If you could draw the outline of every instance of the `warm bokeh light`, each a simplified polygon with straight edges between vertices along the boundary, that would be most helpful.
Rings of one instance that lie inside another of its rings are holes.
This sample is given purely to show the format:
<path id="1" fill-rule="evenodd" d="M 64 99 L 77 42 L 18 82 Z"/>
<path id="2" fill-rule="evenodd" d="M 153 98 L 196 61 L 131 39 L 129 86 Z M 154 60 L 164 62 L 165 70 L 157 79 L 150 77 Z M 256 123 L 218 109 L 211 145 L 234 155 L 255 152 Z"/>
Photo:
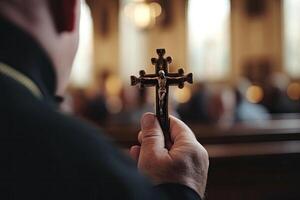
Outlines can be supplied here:
<path id="1" fill-rule="evenodd" d="M 133 17 L 134 15 L 134 21 L 136 25 L 137 26 L 141 28 L 145 28 L 150 25 L 152 21 L 151 14 L 151 10 L 149 5 L 145 3 L 139 3 L 141 4 L 137 4 L 134 10 Z"/>
<path id="2" fill-rule="evenodd" d="M 149 3 L 151 4 L 141 1 L 137 2 L 127 4 L 124 8 L 124 14 L 128 17 L 129 17 L 132 22 L 139 28 L 144 29 L 149 27 L 155 25 L 156 18 L 160 15 L 161 15 L 162 10 L 161 5 L 155 2 Z"/>
<path id="3" fill-rule="evenodd" d="M 162 12 L 162 8 L 161 8 L 160 4 L 159 4 L 155 2 L 154 2 L 150 4 L 150 8 L 152 16 L 152 17 L 156 17 L 160 16 Z"/>
<path id="4" fill-rule="evenodd" d="M 116 96 L 120 94 L 122 87 L 122 83 L 119 77 L 115 75 L 111 75 L 107 80 L 105 84 L 106 91 L 108 96 Z"/>
<path id="5" fill-rule="evenodd" d="M 246 97 L 249 102 L 254 103 L 258 103 L 262 100 L 264 95 L 263 90 L 260 86 L 254 85 L 253 85 L 249 87 L 246 92 Z"/>
<path id="6" fill-rule="evenodd" d="M 189 101 L 191 97 L 191 89 L 189 87 L 185 87 L 182 89 L 176 88 L 175 92 L 174 90 L 174 94 L 175 100 L 179 103 L 185 103 Z"/>
<path id="7" fill-rule="evenodd" d="M 298 83 L 293 83 L 289 84 L 289 85 L 287 89 L 287 94 L 290 99 L 295 100 L 299 100 L 300 98 L 300 84 Z"/>

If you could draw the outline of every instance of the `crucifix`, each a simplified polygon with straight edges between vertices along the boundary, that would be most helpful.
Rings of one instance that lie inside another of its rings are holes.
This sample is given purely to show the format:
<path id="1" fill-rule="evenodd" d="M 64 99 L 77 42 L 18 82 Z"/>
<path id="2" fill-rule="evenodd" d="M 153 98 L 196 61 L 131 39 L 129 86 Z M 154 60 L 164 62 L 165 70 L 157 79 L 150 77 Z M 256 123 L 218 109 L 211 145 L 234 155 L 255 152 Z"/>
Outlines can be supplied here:
<path id="1" fill-rule="evenodd" d="M 152 58 L 151 61 L 154 66 L 155 64 L 155 73 L 151 74 L 147 74 L 143 69 L 139 73 L 140 77 L 131 76 L 131 86 L 138 85 L 142 88 L 156 86 L 156 116 L 162 129 L 165 139 L 165 143 L 166 145 L 171 142 L 170 135 L 170 126 L 168 110 L 168 98 L 169 86 L 178 86 L 181 90 L 184 86 L 184 82 L 193 83 L 193 77 L 192 72 L 184 76 L 184 71 L 182 68 L 178 69 L 178 72 L 176 73 L 169 72 L 169 65 L 172 61 L 172 58 L 168 56 L 165 58 L 164 56 L 166 52 L 165 49 L 157 49 L 158 58 Z"/>

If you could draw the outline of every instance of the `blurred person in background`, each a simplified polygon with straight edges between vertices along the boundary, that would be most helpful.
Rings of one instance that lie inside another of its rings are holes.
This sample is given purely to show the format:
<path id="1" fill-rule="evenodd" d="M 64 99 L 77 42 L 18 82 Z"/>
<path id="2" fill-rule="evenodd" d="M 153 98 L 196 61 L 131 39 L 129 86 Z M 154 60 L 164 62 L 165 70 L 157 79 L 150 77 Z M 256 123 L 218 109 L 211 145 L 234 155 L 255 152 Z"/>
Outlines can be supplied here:
<path id="1" fill-rule="evenodd" d="M 271 118 L 269 112 L 263 105 L 250 103 L 245 97 L 245 92 L 251 84 L 245 78 L 241 78 L 238 83 L 236 89 L 232 89 L 231 87 L 221 86 L 210 86 L 199 85 L 195 87 L 191 99 L 187 103 L 179 105 L 178 110 L 181 118 L 185 121 L 193 123 L 206 123 L 225 125 L 232 125 L 236 122 L 249 122 L 254 121 L 267 120 Z"/>
<path id="2" fill-rule="evenodd" d="M 179 115 L 183 121 L 188 121 L 193 123 L 196 122 L 209 122 L 211 121 L 208 115 L 206 108 L 207 96 L 208 96 L 207 91 L 206 85 L 202 84 L 203 83 L 199 83 L 194 86 L 191 98 L 188 102 L 181 104 L 178 105 L 177 111 Z"/>

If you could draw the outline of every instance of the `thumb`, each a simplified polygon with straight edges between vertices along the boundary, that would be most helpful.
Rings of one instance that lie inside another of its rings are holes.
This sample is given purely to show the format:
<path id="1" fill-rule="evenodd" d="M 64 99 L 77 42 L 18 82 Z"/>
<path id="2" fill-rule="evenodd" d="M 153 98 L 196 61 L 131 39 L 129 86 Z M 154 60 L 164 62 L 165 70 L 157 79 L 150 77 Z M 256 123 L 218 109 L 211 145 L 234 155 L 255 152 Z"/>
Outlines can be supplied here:
<path id="1" fill-rule="evenodd" d="M 141 152 L 148 151 L 154 151 L 159 149 L 164 148 L 164 137 L 160 126 L 157 120 L 155 115 L 152 113 L 146 113 L 142 116 L 141 123 L 141 133 L 142 131 L 141 138 Z"/>

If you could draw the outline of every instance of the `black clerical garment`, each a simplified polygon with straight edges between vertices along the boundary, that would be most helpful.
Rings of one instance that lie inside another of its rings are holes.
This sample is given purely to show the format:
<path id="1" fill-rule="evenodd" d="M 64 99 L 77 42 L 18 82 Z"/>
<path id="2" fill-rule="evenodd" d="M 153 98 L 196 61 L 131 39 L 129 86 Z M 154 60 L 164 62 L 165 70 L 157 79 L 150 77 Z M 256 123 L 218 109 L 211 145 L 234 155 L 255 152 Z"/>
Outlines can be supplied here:
<path id="1" fill-rule="evenodd" d="M 119 151 L 109 140 L 103 136 L 100 130 L 77 119 L 63 114 L 58 110 L 55 98 L 56 78 L 51 63 L 44 52 L 30 36 L 0 17 L 0 61 L 2 68 L 0 72 L 0 193 L 0 199 L 54 199 L 74 200 L 79 199 L 89 200 L 95 199 L 200 199 L 196 192 L 185 186 L 178 184 L 165 184 L 153 187 L 146 178 L 139 174 L 133 162 Z"/>

